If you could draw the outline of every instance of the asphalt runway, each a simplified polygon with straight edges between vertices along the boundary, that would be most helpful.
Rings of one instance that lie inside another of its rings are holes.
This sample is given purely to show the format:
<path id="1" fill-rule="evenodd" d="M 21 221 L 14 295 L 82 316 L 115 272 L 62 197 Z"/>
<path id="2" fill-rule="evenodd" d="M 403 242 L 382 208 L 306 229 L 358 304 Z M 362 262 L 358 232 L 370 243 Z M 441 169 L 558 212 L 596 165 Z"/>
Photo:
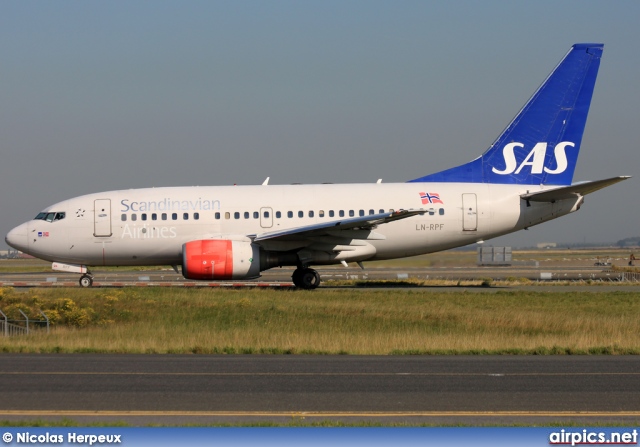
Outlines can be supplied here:
<path id="1" fill-rule="evenodd" d="M 172 425 L 304 420 L 309 421 L 336 420 L 352 423 L 367 421 L 444 425 L 465 424 L 473 425 L 563 423 L 569 422 L 599 424 L 615 422 L 631 425 L 640 424 L 640 356 L 452 356 L 432 357 L 414 356 L 275 356 L 125 355 L 38 355 L 4 354 L 0 356 L 0 420 L 59 420 L 66 418 L 81 422 L 127 422 L 133 425 L 160 424 Z"/>
<path id="2" fill-rule="evenodd" d="M 508 278 L 526 278 L 540 283 L 551 284 L 560 281 L 567 281 L 574 286 L 584 286 L 587 281 L 605 285 L 614 285 L 616 290 L 620 290 L 620 282 L 624 281 L 627 288 L 637 291 L 640 287 L 640 273 L 608 272 L 601 267 L 589 266 L 536 267 L 526 266 L 492 267 L 440 267 L 422 268 L 410 267 L 361 269 L 356 267 L 345 268 L 341 266 L 322 266 L 317 268 L 322 278 L 321 287 L 336 287 L 331 281 L 351 280 L 370 281 L 400 281 L 408 279 L 467 280 L 486 278 L 497 280 Z M 171 269 L 161 270 L 128 270 L 124 269 L 112 270 L 94 270 L 94 287 L 150 286 L 197 287 L 294 287 L 290 279 L 294 268 L 276 268 L 262 272 L 262 278 L 251 281 L 218 281 L 212 282 L 187 280 Z M 18 273 L 4 272 L 0 273 L 0 286 L 19 287 L 77 287 L 80 275 L 50 271 L 45 264 L 42 272 L 26 272 Z M 541 273 L 552 279 L 541 280 Z M 538 283 L 534 290 L 540 290 Z M 525 289 L 528 287 L 516 286 Z"/>

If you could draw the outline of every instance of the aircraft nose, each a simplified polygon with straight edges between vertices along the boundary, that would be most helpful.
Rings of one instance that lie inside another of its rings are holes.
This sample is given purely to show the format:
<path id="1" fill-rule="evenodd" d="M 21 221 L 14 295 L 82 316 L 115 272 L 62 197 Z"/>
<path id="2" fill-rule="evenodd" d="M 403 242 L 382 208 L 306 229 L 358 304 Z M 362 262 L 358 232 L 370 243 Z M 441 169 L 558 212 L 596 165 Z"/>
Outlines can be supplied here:
<path id="1" fill-rule="evenodd" d="M 5 237 L 5 242 L 10 246 L 16 249 L 21 251 L 26 252 L 28 245 L 28 229 L 26 223 L 13 228 Z"/>

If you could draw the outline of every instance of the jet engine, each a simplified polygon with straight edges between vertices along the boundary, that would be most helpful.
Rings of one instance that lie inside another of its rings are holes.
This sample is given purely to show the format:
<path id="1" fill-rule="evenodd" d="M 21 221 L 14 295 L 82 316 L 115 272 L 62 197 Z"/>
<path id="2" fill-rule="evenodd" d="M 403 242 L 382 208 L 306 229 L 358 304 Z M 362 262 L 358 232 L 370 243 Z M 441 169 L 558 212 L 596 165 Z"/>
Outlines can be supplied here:
<path id="1" fill-rule="evenodd" d="M 260 277 L 260 252 L 259 247 L 247 241 L 221 240 L 198 240 L 185 243 L 182 248 L 183 254 L 182 271 L 184 278 L 198 280 L 244 279 Z"/>

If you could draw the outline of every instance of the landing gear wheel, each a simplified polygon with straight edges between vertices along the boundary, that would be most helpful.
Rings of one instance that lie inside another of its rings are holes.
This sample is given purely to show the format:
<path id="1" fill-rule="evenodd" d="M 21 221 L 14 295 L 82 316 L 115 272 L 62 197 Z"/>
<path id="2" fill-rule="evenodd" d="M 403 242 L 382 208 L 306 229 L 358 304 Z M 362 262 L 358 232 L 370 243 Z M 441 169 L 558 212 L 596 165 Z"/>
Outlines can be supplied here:
<path id="1" fill-rule="evenodd" d="M 306 268 L 300 269 L 300 268 L 295 270 L 292 276 L 292 280 L 296 286 L 303 289 L 310 290 L 314 289 L 318 287 L 321 281 L 320 276 L 316 270 L 310 268 Z"/>
<path id="2" fill-rule="evenodd" d="M 91 287 L 93 283 L 93 279 L 91 276 L 87 275 L 84 275 L 80 277 L 79 281 L 79 285 L 84 288 Z"/>
<path id="3" fill-rule="evenodd" d="M 302 288 L 301 276 L 302 274 L 303 269 L 299 268 L 297 269 L 296 269 L 292 275 L 292 281 L 296 287 Z"/>

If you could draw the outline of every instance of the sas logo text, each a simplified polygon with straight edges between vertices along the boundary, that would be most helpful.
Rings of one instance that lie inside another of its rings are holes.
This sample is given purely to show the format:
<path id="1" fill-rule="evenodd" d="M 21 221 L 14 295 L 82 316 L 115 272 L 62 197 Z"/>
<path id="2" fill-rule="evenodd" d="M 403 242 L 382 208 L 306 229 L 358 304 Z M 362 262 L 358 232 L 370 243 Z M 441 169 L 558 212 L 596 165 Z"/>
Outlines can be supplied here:
<path id="1" fill-rule="evenodd" d="M 554 156 L 556 163 L 555 169 L 544 166 L 548 143 L 537 143 L 522 162 L 518 165 L 514 152 L 515 148 L 524 148 L 524 144 L 516 142 L 507 144 L 503 149 L 503 156 L 505 163 L 505 167 L 502 171 L 494 167 L 491 170 L 496 174 L 503 175 L 518 174 L 526 167 L 530 167 L 531 174 L 540 174 L 543 172 L 550 174 L 559 174 L 564 172 L 567 168 L 568 164 L 565 149 L 568 147 L 575 147 L 574 143 L 565 141 L 557 144 L 554 149 Z"/>

